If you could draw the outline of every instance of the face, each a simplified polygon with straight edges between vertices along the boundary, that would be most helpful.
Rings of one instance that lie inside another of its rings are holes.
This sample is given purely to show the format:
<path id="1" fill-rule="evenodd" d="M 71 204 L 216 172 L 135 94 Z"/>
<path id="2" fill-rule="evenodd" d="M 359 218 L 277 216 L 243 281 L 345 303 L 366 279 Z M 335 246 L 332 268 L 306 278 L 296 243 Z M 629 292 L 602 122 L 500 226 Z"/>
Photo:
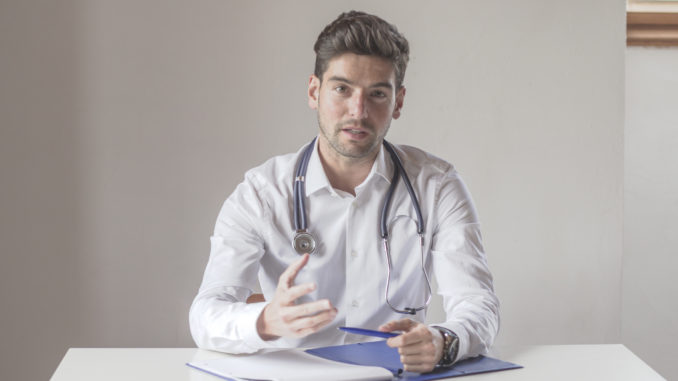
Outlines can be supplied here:
<path id="1" fill-rule="evenodd" d="M 361 159 L 369 158 L 374 159 L 393 119 L 399 118 L 405 92 L 405 88 L 395 89 L 395 72 L 392 64 L 387 60 L 379 57 L 346 53 L 331 60 L 321 82 L 316 76 L 311 76 L 308 94 L 310 107 L 318 111 L 318 120 L 321 133 L 319 142 L 322 154 L 342 160 Z"/>

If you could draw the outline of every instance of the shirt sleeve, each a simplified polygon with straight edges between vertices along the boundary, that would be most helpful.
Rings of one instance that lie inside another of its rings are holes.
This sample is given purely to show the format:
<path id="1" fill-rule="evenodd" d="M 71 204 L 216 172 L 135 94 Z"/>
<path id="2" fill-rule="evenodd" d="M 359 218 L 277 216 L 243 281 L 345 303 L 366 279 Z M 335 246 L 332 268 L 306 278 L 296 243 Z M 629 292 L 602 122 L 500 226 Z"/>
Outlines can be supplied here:
<path id="1" fill-rule="evenodd" d="M 189 318 L 191 333 L 198 347 L 232 353 L 251 353 L 263 348 L 275 346 L 275 341 L 263 341 L 257 333 L 256 322 L 266 303 L 247 304 L 246 299 L 250 296 L 257 285 L 257 276 L 259 268 L 259 261 L 264 252 L 264 244 L 261 238 L 260 222 L 267 216 L 266 206 L 257 191 L 252 176 L 246 176 L 245 180 L 225 202 L 218 216 L 211 242 L 211 250 L 209 259 L 199 291 L 190 309 Z"/>
<path id="2" fill-rule="evenodd" d="M 460 343 L 457 361 L 482 354 L 487 353 L 495 338 L 499 327 L 499 302 L 494 292 L 492 276 L 489 269 L 483 247 L 477 213 L 470 195 L 463 182 L 455 171 L 451 170 L 442 181 L 438 195 L 437 206 L 438 222 L 432 238 L 432 255 L 433 267 L 446 314 L 446 322 L 437 325 L 450 329 L 457 335 Z"/>

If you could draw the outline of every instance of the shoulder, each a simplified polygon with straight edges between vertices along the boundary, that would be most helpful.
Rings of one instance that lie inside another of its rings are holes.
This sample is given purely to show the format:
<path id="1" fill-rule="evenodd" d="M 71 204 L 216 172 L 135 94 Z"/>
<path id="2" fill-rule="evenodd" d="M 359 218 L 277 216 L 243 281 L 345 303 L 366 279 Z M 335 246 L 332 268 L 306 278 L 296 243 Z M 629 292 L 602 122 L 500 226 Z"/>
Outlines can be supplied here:
<path id="1" fill-rule="evenodd" d="M 412 183 L 418 188 L 420 193 L 429 195 L 432 199 L 437 211 L 444 214 L 449 213 L 454 215 L 454 221 L 475 221 L 477 218 L 471 195 L 462 178 L 453 165 L 445 160 L 418 148 L 405 145 L 397 145 L 396 149 L 406 171 L 411 178 Z"/>
<path id="2" fill-rule="evenodd" d="M 267 160 L 263 163 L 249 170 L 245 174 L 245 182 L 251 183 L 251 185 L 258 189 L 264 189 L 271 186 L 279 187 L 285 184 L 292 185 L 294 172 L 299 156 L 299 152 L 274 156 Z"/>
<path id="3" fill-rule="evenodd" d="M 393 144 L 394 147 L 403 165 L 408 173 L 427 176 L 442 177 L 449 175 L 456 175 L 455 167 L 447 161 L 439 157 L 419 148 L 407 145 Z"/>
<path id="4" fill-rule="evenodd" d="M 297 156 L 296 152 L 273 157 L 246 172 L 244 178 L 226 200 L 222 208 L 221 214 L 229 214 L 236 210 L 251 217 L 262 217 L 272 209 L 277 200 L 284 198 L 289 198 L 292 192 L 293 174 Z"/>

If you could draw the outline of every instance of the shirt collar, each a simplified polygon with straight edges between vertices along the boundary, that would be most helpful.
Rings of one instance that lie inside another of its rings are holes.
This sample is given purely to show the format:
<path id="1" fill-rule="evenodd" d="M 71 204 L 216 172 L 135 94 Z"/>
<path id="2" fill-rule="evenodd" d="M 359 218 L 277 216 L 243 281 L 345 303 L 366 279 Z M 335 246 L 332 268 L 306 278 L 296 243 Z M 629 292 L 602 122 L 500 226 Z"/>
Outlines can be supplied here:
<path id="1" fill-rule="evenodd" d="M 310 158 L 305 179 L 306 196 L 308 196 L 321 189 L 326 189 L 332 193 L 336 193 L 329 182 L 319 157 L 318 150 L 318 139 L 316 139 L 313 151 Z M 393 163 L 386 159 L 385 150 L 382 143 L 378 154 L 370 172 L 364 181 L 357 188 L 364 187 L 377 175 L 385 180 L 389 185 L 393 171 Z"/>

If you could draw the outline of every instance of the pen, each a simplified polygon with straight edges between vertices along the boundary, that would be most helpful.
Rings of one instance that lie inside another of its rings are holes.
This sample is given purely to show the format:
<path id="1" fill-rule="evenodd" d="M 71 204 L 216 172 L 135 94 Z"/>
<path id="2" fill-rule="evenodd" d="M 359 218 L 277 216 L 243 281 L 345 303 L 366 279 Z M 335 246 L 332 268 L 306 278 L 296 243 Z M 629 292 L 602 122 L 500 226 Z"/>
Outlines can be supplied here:
<path id="1" fill-rule="evenodd" d="M 387 332 L 383 332 L 375 330 L 366 329 L 353 327 L 349 327 L 341 326 L 343 327 L 338 327 L 338 329 L 349 333 L 375 337 L 388 338 L 394 337 L 399 335 L 401 333 Z"/>

